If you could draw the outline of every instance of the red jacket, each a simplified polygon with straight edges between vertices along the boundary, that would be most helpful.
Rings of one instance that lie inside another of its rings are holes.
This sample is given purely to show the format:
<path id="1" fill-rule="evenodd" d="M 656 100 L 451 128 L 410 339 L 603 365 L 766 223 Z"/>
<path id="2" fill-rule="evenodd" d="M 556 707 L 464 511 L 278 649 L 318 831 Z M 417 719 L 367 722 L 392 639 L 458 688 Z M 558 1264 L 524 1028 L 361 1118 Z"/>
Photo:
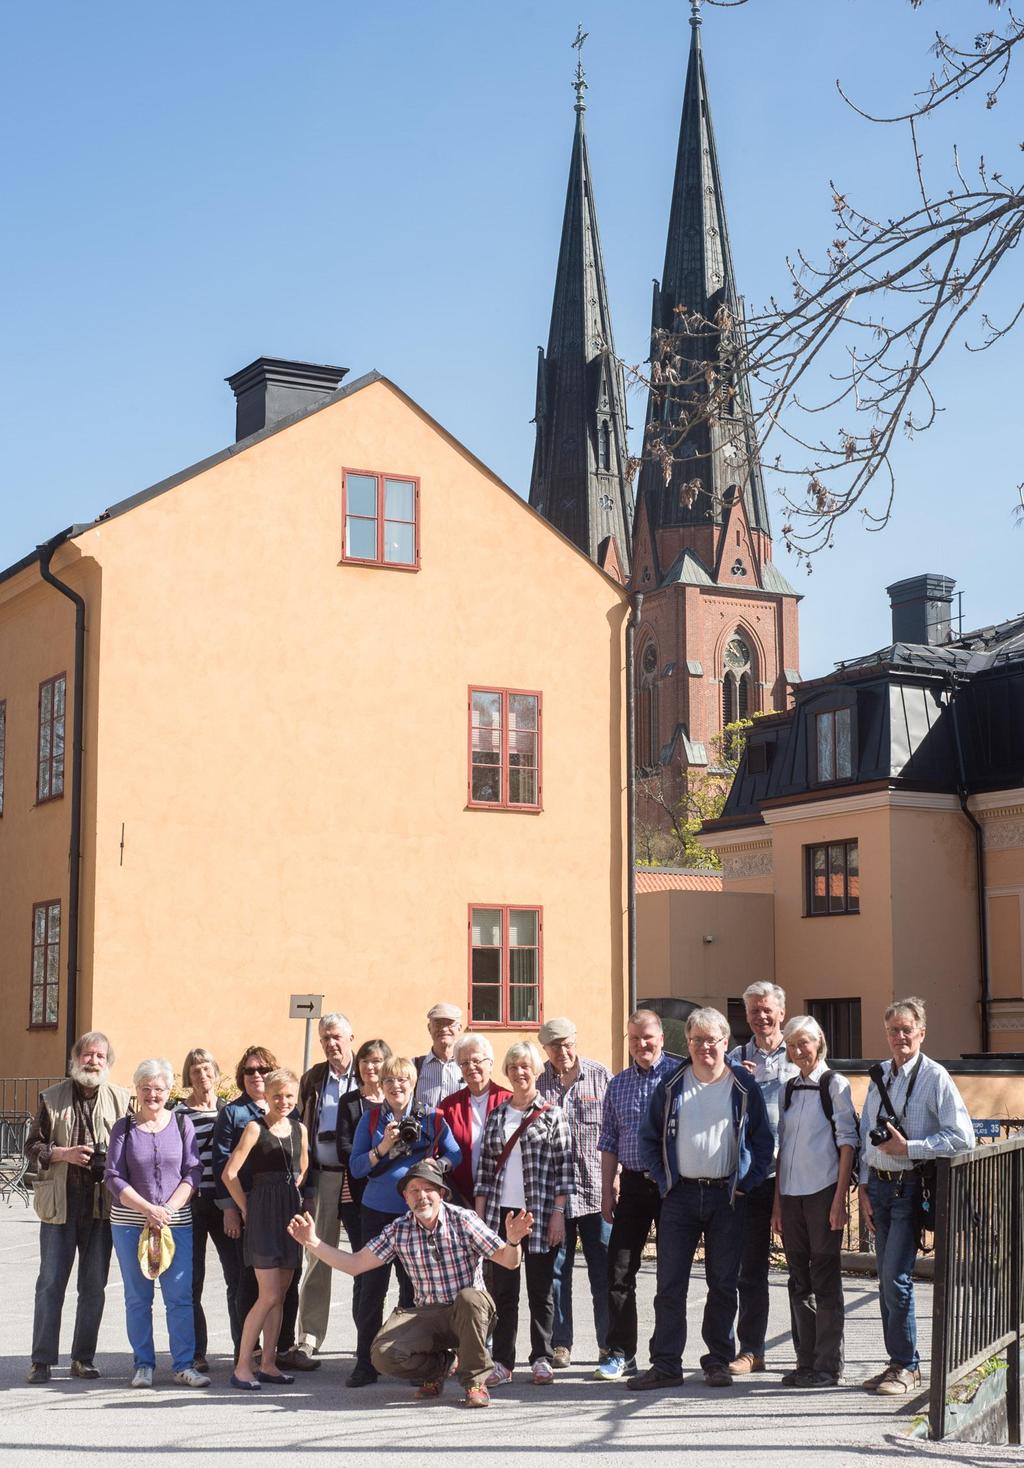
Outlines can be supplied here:
<path id="1" fill-rule="evenodd" d="M 463 1160 L 453 1169 L 452 1180 L 466 1206 L 474 1207 L 474 1182 L 472 1159 L 471 1113 L 470 1091 L 465 1086 L 441 1101 L 437 1109 L 444 1118 L 461 1150 Z M 489 1085 L 486 1114 L 490 1115 L 494 1108 L 511 1097 L 511 1092 L 492 1081 Z"/>

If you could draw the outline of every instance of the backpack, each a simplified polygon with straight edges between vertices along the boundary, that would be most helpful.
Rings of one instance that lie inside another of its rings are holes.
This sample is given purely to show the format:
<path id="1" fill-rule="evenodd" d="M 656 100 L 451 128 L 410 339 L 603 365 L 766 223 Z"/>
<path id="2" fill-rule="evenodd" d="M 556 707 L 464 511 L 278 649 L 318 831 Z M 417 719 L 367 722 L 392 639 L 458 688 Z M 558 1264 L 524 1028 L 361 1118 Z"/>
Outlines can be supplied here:
<path id="1" fill-rule="evenodd" d="M 839 1152 L 834 1117 L 834 1105 L 831 1090 L 831 1080 L 839 1073 L 826 1069 L 820 1077 L 817 1088 L 822 1111 L 829 1122 L 837 1152 Z M 784 1093 L 783 1112 L 788 1111 L 796 1087 L 801 1078 L 799 1074 L 787 1080 Z M 851 1169 L 849 1185 L 851 1189 L 855 1188 L 858 1184 L 860 1153 L 859 1139 L 854 1149 L 853 1163 Z M 854 1107 L 854 1116 L 859 1130 L 860 1119 Z M 802 1089 L 814 1089 L 805 1085 Z"/>

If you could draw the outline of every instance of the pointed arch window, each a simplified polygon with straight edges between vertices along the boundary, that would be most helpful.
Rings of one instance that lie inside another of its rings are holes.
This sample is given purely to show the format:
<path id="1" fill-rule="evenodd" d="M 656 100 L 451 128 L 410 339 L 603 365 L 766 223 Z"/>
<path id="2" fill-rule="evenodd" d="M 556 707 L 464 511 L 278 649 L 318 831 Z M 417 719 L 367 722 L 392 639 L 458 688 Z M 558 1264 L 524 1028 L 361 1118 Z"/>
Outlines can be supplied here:
<path id="1" fill-rule="evenodd" d="M 637 745 L 636 756 L 639 768 L 652 769 L 658 765 L 660 756 L 658 694 L 658 652 L 655 642 L 651 639 L 644 648 L 640 662 L 637 696 Z"/>
<path id="2" fill-rule="evenodd" d="M 609 472 L 611 468 L 611 433 L 609 421 L 606 419 L 601 422 L 599 433 L 599 470 Z"/>
<path id="3" fill-rule="evenodd" d="M 753 711 L 753 658 L 749 646 L 741 636 L 735 636 L 730 640 L 725 649 L 723 660 L 722 687 L 722 726 L 750 718 Z"/>

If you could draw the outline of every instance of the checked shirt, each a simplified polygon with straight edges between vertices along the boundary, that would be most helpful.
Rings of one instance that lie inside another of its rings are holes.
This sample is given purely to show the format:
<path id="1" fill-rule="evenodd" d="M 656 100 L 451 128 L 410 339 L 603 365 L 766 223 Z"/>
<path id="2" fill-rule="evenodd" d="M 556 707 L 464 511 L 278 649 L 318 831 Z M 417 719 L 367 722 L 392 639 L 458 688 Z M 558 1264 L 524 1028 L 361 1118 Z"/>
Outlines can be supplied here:
<path id="1" fill-rule="evenodd" d="M 504 1248 L 504 1241 L 474 1213 L 443 1202 L 435 1229 L 428 1229 L 419 1224 L 412 1213 L 403 1214 L 367 1243 L 365 1247 L 385 1264 L 397 1259 L 405 1268 L 411 1279 L 416 1307 L 452 1304 L 460 1290 L 468 1288 L 484 1289 L 482 1261 Z"/>
<path id="2" fill-rule="evenodd" d="M 605 1095 L 602 1124 L 598 1145 L 599 1151 L 615 1154 L 621 1166 L 631 1171 L 645 1171 L 638 1138 L 639 1127 L 646 1118 L 652 1096 L 662 1078 L 679 1068 L 680 1057 L 664 1053 L 650 1069 L 644 1070 L 632 1062 L 610 1080 Z"/>
<path id="3" fill-rule="evenodd" d="M 537 1080 L 538 1093 L 550 1104 L 561 1107 L 566 1116 L 572 1140 L 575 1181 L 575 1192 L 567 1202 L 566 1217 L 577 1218 L 601 1212 L 602 1203 L 601 1167 L 598 1146 L 605 1092 L 610 1080 L 610 1073 L 603 1064 L 578 1056 L 579 1075 L 568 1088 L 564 1089 L 557 1073 L 548 1061 Z"/>
<path id="4" fill-rule="evenodd" d="M 572 1141 L 564 1112 L 557 1105 L 538 1112 L 539 1096 L 531 1106 L 529 1113 L 533 1118 L 516 1143 L 521 1149 L 527 1210 L 534 1215 L 533 1230 L 523 1243 L 528 1252 L 545 1253 L 549 1251 L 548 1227 L 556 1195 L 573 1195 L 575 1184 Z M 485 1222 L 496 1230 L 500 1222 L 501 1177 L 497 1174 L 497 1164 L 505 1144 L 505 1122 L 510 1102 L 505 1102 L 493 1109 L 487 1120 L 482 1140 L 475 1195 L 486 1199 Z"/>

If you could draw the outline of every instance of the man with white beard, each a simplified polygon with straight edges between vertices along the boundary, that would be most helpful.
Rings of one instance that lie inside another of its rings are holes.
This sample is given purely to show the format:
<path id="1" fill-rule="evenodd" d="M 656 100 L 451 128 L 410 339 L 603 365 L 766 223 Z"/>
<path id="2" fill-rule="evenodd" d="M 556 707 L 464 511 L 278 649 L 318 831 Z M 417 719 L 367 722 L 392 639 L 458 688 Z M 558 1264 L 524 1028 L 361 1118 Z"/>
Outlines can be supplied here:
<path id="1" fill-rule="evenodd" d="M 115 1055 L 105 1034 L 91 1031 L 74 1042 L 68 1068 L 68 1078 L 40 1093 L 38 1112 L 25 1147 L 31 1168 L 37 1173 L 32 1197 L 40 1223 L 40 1269 L 36 1284 L 31 1367 L 27 1377 L 28 1384 L 45 1384 L 58 1361 L 60 1324 L 67 1285 L 77 1256 L 78 1260 L 76 1321 L 71 1353 L 71 1376 L 89 1381 L 100 1376 L 94 1362 L 111 1253 L 110 1196 L 103 1184 L 107 1145 L 114 1122 L 126 1114 L 130 1097 L 128 1089 L 110 1084 L 107 1077 Z"/>

